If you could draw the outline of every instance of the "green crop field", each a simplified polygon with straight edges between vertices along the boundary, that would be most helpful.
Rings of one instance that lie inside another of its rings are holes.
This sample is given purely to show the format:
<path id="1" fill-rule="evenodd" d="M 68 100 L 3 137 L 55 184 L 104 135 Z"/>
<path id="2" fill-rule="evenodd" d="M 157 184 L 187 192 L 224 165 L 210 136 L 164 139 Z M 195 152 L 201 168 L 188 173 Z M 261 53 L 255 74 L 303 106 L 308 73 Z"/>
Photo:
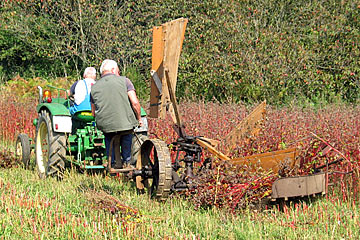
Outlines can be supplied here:
<path id="1" fill-rule="evenodd" d="M 357 202 L 320 198 L 316 200 L 293 203 L 280 212 L 277 206 L 264 210 L 245 209 L 235 214 L 214 208 L 206 210 L 197 210 L 188 202 L 175 197 L 163 202 L 158 202 L 150 199 L 145 195 L 137 195 L 135 188 L 131 182 L 119 180 L 118 178 L 78 173 L 73 171 L 68 173 L 62 182 L 51 178 L 41 181 L 34 172 L 18 167 L 7 169 L 0 169 L 0 239 L 356 239 L 360 237 L 359 228 L 359 208 Z"/>

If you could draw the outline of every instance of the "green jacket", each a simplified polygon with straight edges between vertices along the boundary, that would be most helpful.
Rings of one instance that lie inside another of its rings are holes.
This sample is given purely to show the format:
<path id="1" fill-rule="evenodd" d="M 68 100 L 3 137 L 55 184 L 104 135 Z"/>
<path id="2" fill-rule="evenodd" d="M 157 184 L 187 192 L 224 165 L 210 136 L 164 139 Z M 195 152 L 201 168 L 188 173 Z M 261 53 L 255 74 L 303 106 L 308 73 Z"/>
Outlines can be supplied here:
<path id="1" fill-rule="evenodd" d="M 121 76 L 121 77 L 114 74 L 106 74 L 93 85 L 91 91 L 91 100 L 95 107 L 95 115 L 96 123 L 99 129 L 106 133 L 121 131 L 126 131 L 134 129 L 138 124 L 127 93 L 127 87 L 125 81 L 125 77 Z"/>

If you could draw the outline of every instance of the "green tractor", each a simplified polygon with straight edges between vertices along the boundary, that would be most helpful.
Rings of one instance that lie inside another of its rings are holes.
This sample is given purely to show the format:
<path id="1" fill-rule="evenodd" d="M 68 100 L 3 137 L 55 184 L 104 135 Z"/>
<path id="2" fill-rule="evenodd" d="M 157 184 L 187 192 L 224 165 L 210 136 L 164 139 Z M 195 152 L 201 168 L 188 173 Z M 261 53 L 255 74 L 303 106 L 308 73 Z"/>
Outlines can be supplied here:
<path id="1" fill-rule="evenodd" d="M 41 87 L 38 87 L 39 91 L 39 102 L 36 108 L 39 116 L 32 122 L 36 128 L 36 134 L 34 142 L 26 134 L 22 133 L 17 137 L 16 146 L 16 153 L 26 167 L 33 165 L 30 158 L 30 151 L 35 148 L 35 158 L 36 168 L 40 178 L 45 178 L 51 176 L 62 178 L 65 168 L 69 166 L 76 166 L 81 169 L 106 170 L 106 164 L 107 160 L 104 135 L 96 126 L 95 120 L 90 111 L 79 112 L 72 116 L 69 111 L 70 103 L 65 89 L 48 86 L 57 91 L 57 96 L 52 98 L 50 90 L 43 91 Z M 59 96 L 61 91 L 65 92 L 65 98 Z M 141 113 L 144 118 L 146 117 L 146 112 L 142 109 Z M 148 131 L 146 126 L 142 131 Z"/>

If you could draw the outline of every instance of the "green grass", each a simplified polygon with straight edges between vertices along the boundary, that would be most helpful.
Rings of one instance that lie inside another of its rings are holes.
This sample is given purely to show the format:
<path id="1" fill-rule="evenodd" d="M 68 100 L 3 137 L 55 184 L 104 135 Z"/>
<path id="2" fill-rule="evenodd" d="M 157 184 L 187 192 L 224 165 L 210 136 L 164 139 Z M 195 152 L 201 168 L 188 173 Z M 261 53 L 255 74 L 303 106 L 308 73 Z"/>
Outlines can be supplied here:
<path id="1" fill-rule="evenodd" d="M 150 199 L 145 195 L 137 195 L 135 188 L 131 182 L 123 181 L 117 178 L 101 175 L 92 175 L 80 173 L 73 171 L 65 175 L 63 181 L 58 181 L 52 177 L 44 180 L 39 179 L 36 172 L 20 168 L 0 169 L 0 239 L 175 239 L 348 239 L 359 238 L 359 207 L 353 202 L 345 202 L 338 200 L 326 200 L 326 198 L 311 202 L 298 203 L 288 207 L 282 212 L 278 210 L 276 206 L 268 210 L 260 211 L 247 209 L 235 215 L 219 209 L 197 210 L 186 201 L 175 198 L 169 199 L 165 202 L 158 202 Z M 119 211 L 121 204 L 128 206 L 127 210 Z M 134 208 L 138 213 L 133 213 Z"/>

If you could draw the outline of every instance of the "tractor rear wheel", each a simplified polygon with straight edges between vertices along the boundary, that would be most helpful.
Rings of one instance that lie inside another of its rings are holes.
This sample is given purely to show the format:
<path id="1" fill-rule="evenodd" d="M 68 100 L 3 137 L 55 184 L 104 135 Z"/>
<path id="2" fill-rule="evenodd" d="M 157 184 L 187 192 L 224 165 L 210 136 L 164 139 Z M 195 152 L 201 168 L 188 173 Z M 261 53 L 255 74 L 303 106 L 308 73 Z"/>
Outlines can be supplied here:
<path id="1" fill-rule="evenodd" d="M 40 110 L 39 117 L 36 134 L 36 141 L 35 145 L 36 159 L 37 168 L 40 178 L 45 178 L 48 176 L 58 177 L 58 178 L 62 179 L 65 165 L 66 157 L 66 138 L 64 133 L 58 133 L 53 131 L 52 123 L 49 112 L 45 110 Z"/>
<path id="2" fill-rule="evenodd" d="M 29 138 L 27 134 L 22 133 L 20 134 L 19 134 L 16 141 L 16 145 L 15 150 L 16 158 L 21 160 L 25 168 L 29 168 L 30 158 L 31 149 L 30 148 L 30 142 Z"/>
<path id="3" fill-rule="evenodd" d="M 150 196 L 160 200 L 165 200 L 168 196 L 170 192 L 171 185 L 172 179 L 172 171 L 171 160 L 169 150 L 165 142 L 158 139 L 150 139 L 152 140 L 147 140 L 142 144 L 136 165 L 136 168 L 140 170 L 141 169 L 145 172 L 151 173 L 149 174 L 143 174 L 143 176 L 136 176 L 136 185 L 138 190 L 142 193 L 147 191 Z"/>

